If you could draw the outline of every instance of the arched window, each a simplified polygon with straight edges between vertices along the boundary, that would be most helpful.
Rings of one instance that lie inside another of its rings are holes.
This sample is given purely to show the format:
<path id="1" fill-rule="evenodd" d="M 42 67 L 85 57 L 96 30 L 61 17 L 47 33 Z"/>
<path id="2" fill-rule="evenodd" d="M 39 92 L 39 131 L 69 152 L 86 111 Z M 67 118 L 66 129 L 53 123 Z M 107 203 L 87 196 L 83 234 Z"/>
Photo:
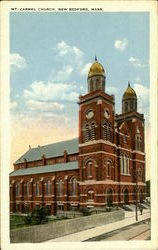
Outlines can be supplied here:
<path id="1" fill-rule="evenodd" d="M 90 201 L 94 201 L 94 191 L 92 190 L 88 190 L 87 195 L 87 200 Z"/>
<path id="2" fill-rule="evenodd" d="M 35 196 L 39 196 L 39 182 L 36 182 L 35 185 Z"/>
<path id="3" fill-rule="evenodd" d="M 45 184 L 45 193 L 46 195 L 50 195 L 51 193 L 51 183 L 49 179 Z"/>
<path id="4" fill-rule="evenodd" d="M 141 151 L 142 151 L 142 138 L 140 134 L 137 134 L 135 140 L 135 144 L 136 150 Z"/>
<path id="5" fill-rule="evenodd" d="M 84 141 L 87 142 L 91 140 L 95 140 L 96 136 L 96 131 L 95 133 L 96 126 L 95 122 L 90 123 L 92 124 L 87 123 L 85 126 L 84 133 Z"/>
<path id="6" fill-rule="evenodd" d="M 27 182 L 26 185 L 26 194 L 28 197 L 29 193 L 29 182 Z"/>
<path id="7" fill-rule="evenodd" d="M 124 108 L 125 112 L 128 112 L 128 102 L 125 102 L 124 104 Z"/>
<path id="8" fill-rule="evenodd" d="M 20 183 L 16 183 L 16 196 L 19 196 L 20 194 Z"/>
<path id="9" fill-rule="evenodd" d="M 94 121 L 91 125 L 90 130 L 90 136 L 91 134 L 90 138 L 91 136 L 91 140 L 95 140 L 95 125 Z"/>
<path id="10" fill-rule="evenodd" d="M 92 177 L 92 168 L 93 164 L 90 160 L 87 164 L 87 177 Z"/>
<path id="11" fill-rule="evenodd" d="M 113 192 L 111 188 L 108 188 L 106 192 L 107 202 L 108 205 L 110 206 L 113 202 Z"/>
<path id="12" fill-rule="evenodd" d="M 112 179 L 113 177 L 113 163 L 111 159 L 106 159 L 104 162 L 105 169 L 106 173 L 106 176 L 108 179 Z"/>
<path id="13" fill-rule="evenodd" d="M 86 124 L 85 127 L 85 132 L 84 141 L 87 142 L 90 140 L 90 131 L 89 124 Z"/>
<path id="14" fill-rule="evenodd" d="M 60 179 L 59 179 L 56 184 L 57 186 L 57 196 L 63 196 L 63 181 Z"/>
<path id="15" fill-rule="evenodd" d="M 103 139 L 109 141 L 113 142 L 111 141 L 113 141 L 112 134 L 112 129 L 111 124 L 105 121 L 105 123 L 104 121 L 102 128 L 103 126 Z"/>
<path id="16" fill-rule="evenodd" d="M 112 162 L 109 160 L 108 159 L 106 166 L 106 171 L 107 177 L 111 177 L 111 172 Z"/>
<path id="17" fill-rule="evenodd" d="M 76 196 L 77 194 L 77 182 L 76 178 L 73 178 L 72 181 L 72 196 Z"/>
<path id="18" fill-rule="evenodd" d="M 140 166 L 138 169 L 138 178 L 141 182 L 142 178 L 142 168 Z"/>
<path id="19" fill-rule="evenodd" d="M 126 175 L 130 174 L 129 171 L 129 158 L 124 152 L 120 157 L 121 172 L 121 174 L 128 174 Z"/>
<path id="20" fill-rule="evenodd" d="M 130 103 L 130 110 L 133 110 L 133 100 L 131 100 Z"/>

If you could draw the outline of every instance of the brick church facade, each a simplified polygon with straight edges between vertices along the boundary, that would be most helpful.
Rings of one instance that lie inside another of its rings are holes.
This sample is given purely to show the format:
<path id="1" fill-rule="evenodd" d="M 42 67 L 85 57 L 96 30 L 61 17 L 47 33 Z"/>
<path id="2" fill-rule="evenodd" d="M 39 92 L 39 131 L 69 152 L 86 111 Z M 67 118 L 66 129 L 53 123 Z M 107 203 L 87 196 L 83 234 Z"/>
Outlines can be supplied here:
<path id="1" fill-rule="evenodd" d="M 110 204 L 119 205 L 131 203 L 135 203 L 136 199 L 136 195 L 139 202 L 143 202 L 145 198 L 145 164 L 144 141 L 144 115 L 137 112 L 137 97 L 135 92 L 129 84 L 123 95 L 122 102 L 122 114 L 115 114 L 115 100 L 113 95 L 107 94 L 105 90 L 106 76 L 103 66 L 96 59 L 89 70 L 87 81 L 88 87 L 88 93 L 79 97 L 79 137 L 74 139 L 37 147 L 38 148 L 31 148 L 14 163 L 14 170 L 10 175 L 10 212 L 25 212 L 26 208 L 30 211 L 37 207 L 46 206 L 51 210 L 51 214 L 55 214 L 59 210 L 65 211 L 83 207 L 104 207 Z"/>

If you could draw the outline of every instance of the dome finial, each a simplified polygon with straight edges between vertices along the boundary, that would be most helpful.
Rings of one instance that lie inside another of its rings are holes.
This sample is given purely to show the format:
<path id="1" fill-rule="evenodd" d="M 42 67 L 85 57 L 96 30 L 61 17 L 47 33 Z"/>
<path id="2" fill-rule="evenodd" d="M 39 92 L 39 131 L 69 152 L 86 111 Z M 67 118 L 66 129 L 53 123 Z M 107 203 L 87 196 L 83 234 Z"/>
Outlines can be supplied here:
<path id="1" fill-rule="evenodd" d="M 95 56 L 95 61 L 97 61 L 97 56 Z"/>
<path id="2" fill-rule="evenodd" d="M 128 81 L 128 87 L 130 87 L 130 81 Z"/>

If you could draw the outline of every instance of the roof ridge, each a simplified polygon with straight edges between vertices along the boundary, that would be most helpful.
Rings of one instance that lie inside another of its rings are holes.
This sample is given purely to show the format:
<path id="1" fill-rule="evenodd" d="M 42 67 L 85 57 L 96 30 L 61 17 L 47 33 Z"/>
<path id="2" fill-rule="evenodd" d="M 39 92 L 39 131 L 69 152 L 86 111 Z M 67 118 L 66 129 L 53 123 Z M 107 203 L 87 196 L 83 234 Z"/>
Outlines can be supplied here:
<path id="1" fill-rule="evenodd" d="M 36 147 L 30 149 L 30 150 L 33 149 L 39 149 L 43 147 L 56 144 L 70 141 L 74 140 L 79 138 L 80 137 L 75 137 L 75 138 L 67 140 L 60 141 L 48 144 L 43 145 L 39 145 Z M 28 151 L 29 151 L 29 150 L 28 149 Z"/>

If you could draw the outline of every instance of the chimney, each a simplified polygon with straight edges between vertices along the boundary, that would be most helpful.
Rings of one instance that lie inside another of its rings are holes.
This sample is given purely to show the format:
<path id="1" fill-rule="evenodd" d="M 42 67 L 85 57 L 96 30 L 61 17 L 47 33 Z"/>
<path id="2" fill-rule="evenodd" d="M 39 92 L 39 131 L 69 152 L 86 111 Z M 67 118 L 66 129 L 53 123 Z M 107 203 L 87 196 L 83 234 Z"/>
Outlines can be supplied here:
<path id="1" fill-rule="evenodd" d="M 67 162 L 67 152 L 68 151 L 64 150 L 64 162 Z"/>

